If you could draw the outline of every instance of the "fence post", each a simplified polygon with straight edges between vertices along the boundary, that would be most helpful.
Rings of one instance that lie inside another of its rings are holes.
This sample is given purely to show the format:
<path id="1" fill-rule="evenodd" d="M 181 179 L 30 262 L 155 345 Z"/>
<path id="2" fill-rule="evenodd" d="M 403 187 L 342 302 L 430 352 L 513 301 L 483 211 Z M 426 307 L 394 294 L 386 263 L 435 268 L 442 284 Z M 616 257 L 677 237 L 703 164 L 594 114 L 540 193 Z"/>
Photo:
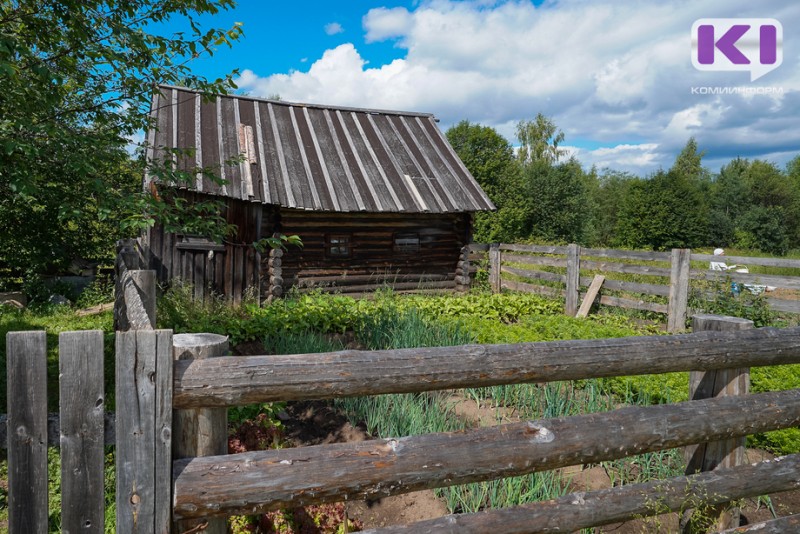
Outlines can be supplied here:
<path id="1" fill-rule="evenodd" d="M 47 405 L 46 395 L 47 367 L 46 335 L 44 331 L 30 332 L 11 332 L 6 335 L 7 363 L 8 434 L 9 532 L 48 532 Z"/>
<path id="2" fill-rule="evenodd" d="M 577 314 L 579 307 L 580 268 L 580 246 L 576 244 L 569 244 L 566 259 L 567 263 L 566 286 L 565 309 L 565 314 L 569 316 L 573 317 Z"/>
<path id="3" fill-rule="evenodd" d="M 116 333 L 116 457 L 117 479 L 116 488 L 117 516 L 117 532 L 121 534 L 146 533 L 169 534 L 171 526 L 172 498 L 172 463 L 171 459 L 173 363 L 172 356 L 172 330 L 141 330 Z"/>
<path id="4" fill-rule="evenodd" d="M 711 371 L 691 371 L 689 381 L 689 400 L 695 400 L 717 397 L 744 395 L 749 394 L 749 367 L 739 369 L 723 369 Z M 744 463 L 744 457 L 746 437 L 689 446 L 684 450 L 687 464 L 686 471 L 687 476 L 699 471 L 711 471 L 717 468 L 733 467 Z M 754 328 L 753 321 L 740 318 L 706 314 L 692 316 L 692 328 L 693 332 L 710 331 L 734 331 Z M 713 507 L 710 517 L 707 513 L 704 521 L 715 521 L 717 530 L 739 527 L 739 508 L 727 508 L 726 504 Z M 690 521 L 691 509 L 684 514 L 682 521 L 682 529 L 684 533 L 705 532 L 704 525 L 695 524 L 703 521 Z"/>
<path id="5" fill-rule="evenodd" d="M 493 293 L 500 293 L 502 288 L 501 273 L 501 252 L 499 247 L 499 243 L 491 243 L 489 250 L 489 276 L 491 288 Z"/>
<path id="6" fill-rule="evenodd" d="M 668 310 L 668 332 L 678 332 L 684 330 L 686 319 L 688 303 L 688 296 L 691 249 L 672 249 Z"/>
<path id="7" fill-rule="evenodd" d="M 147 329 L 151 330 L 155 328 L 156 314 L 156 272 L 152 270 L 142 270 L 147 261 L 136 240 L 128 239 L 117 242 L 117 258 L 115 264 L 115 290 L 114 323 L 115 331 L 123 331 Z"/>
<path id="8" fill-rule="evenodd" d="M 225 455 L 228 451 L 227 428 L 227 408 L 201 408 L 186 410 L 173 410 L 173 441 L 172 454 L 174 459 L 207 456 Z M 198 334 L 178 334 L 173 337 L 173 358 L 177 360 L 213 358 L 226 355 L 228 351 L 228 337 L 220 335 L 207 333 Z M 208 523 L 202 531 L 207 534 L 225 534 L 227 530 L 226 518 L 211 518 L 207 519 L 175 521 L 176 532 L 184 532 Z"/>

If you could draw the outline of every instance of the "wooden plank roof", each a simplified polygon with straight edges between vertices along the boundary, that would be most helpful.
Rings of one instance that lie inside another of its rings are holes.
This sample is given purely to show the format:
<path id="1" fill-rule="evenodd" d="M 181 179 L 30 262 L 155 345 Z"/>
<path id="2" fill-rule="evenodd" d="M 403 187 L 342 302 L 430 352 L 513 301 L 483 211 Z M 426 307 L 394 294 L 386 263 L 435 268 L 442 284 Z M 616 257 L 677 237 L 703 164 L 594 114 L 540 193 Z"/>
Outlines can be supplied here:
<path id="1" fill-rule="evenodd" d="M 430 114 L 312 105 L 231 95 L 205 98 L 201 94 L 184 88 L 161 86 L 154 96 L 151 113 L 154 126 L 148 133 L 148 156 L 151 161 L 173 160 L 179 169 L 195 177 L 186 187 L 197 192 L 286 207 L 320 211 L 437 213 L 491 210 L 495 207 L 451 147 Z M 202 168 L 208 169 L 226 181 L 220 186 L 197 170 Z M 145 176 L 146 188 L 152 178 Z M 172 149 L 179 149 L 179 155 L 173 155 Z"/>

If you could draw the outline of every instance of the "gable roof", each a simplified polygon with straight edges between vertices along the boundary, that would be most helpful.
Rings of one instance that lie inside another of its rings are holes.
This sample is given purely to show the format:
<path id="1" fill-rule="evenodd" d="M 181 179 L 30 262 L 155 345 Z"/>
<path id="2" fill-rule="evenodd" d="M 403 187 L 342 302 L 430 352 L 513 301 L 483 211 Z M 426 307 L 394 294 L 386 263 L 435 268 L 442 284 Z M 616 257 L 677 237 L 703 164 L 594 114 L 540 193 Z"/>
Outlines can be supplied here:
<path id="1" fill-rule="evenodd" d="M 176 158 L 178 169 L 192 173 L 206 167 L 227 182 L 222 187 L 197 172 L 195 182 L 187 187 L 198 192 L 298 209 L 345 212 L 398 212 L 421 213 L 470 212 L 495 209 L 491 201 L 458 157 L 429 114 L 311 105 L 239 96 L 213 96 L 209 100 L 201 94 L 184 88 L 160 86 L 153 99 L 151 114 L 155 127 L 148 132 L 148 158 L 152 161 L 173 157 L 163 149 L 182 149 L 181 156 Z M 147 187 L 151 178 L 145 177 Z"/>

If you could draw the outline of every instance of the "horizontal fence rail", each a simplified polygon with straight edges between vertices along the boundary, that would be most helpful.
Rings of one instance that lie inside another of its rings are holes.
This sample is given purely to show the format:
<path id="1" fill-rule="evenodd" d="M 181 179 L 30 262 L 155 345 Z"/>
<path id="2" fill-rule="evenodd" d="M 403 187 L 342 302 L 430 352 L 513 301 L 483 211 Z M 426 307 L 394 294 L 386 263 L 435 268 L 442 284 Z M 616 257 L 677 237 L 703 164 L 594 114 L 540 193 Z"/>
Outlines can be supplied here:
<path id="1" fill-rule="evenodd" d="M 800 455 L 796 454 L 766 462 L 693 475 L 596 491 L 574 493 L 549 501 L 532 503 L 505 509 L 484 511 L 479 513 L 451 515 L 431 520 L 364 531 L 363 534 L 405 534 L 409 533 L 468 534 L 481 534 L 492 531 L 501 524 L 503 534 L 526 534 L 576 531 L 586 528 L 623 521 L 635 516 L 644 517 L 687 509 L 687 504 L 704 501 L 709 505 L 721 504 L 730 500 L 752 497 L 800 488 Z M 800 516 L 790 516 L 779 521 L 782 530 L 768 530 L 766 524 L 753 525 L 753 532 L 796 532 L 791 526 L 800 526 Z"/>
<path id="2" fill-rule="evenodd" d="M 783 329 L 764 328 L 738 332 L 702 332 L 669 336 L 653 336 L 595 340 L 578 340 L 498 345 L 477 345 L 373 351 L 345 351 L 330 353 L 295 355 L 248 356 L 192 361 L 176 361 L 175 366 L 173 402 L 176 408 L 237 406 L 260 402 L 320 399 L 390 393 L 417 392 L 445 389 L 633 375 L 800 363 L 800 327 Z"/>
<path id="3" fill-rule="evenodd" d="M 706 441 L 713 441 L 800 425 L 800 389 L 740 397 L 727 397 L 656 406 L 623 408 L 610 412 L 526 422 L 454 433 L 443 433 L 345 444 L 325 445 L 179 460 L 173 463 L 175 517 L 182 518 L 261 512 L 289 507 L 346 500 L 384 497 L 418 490 L 519 475 L 585 463 L 594 463 Z"/>
<path id="4" fill-rule="evenodd" d="M 675 249 L 671 252 L 657 252 L 583 248 L 576 245 L 562 246 L 516 245 L 502 244 L 471 244 L 469 248 L 470 272 L 476 273 L 481 263 L 488 268 L 490 285 L 495 293 L 503 289 L 533 293 L 564 299 L 566 315 L 575 315 L 578 310 L 577 303 L 582 299 L 589 299 L 581 306 L 587 313 L 591 303 L 666 314 L 669 332 L 683 331 L 687 314 L 690 281 L 724 282 L 728 277 L 732 282 L 762 290 L 769 286 L 780 291 L 767 294 L 767 303 L 777 312 L 800 313 L 800 298 L 792 297 L 791 292 L 800 292 L 800 260 L 735 256 L 724 256 L 724 262 L 739 267 L 798 269 L 796 276 L 761 273 L 743 273 L 733 269 L 725 271 L 713 271 L 709 269 L 710 262 L 719 261 L 720 257 L 707 254 L 692 254 L 689 249 Z M 603 275 L 598 295 L 587 290 L 595 279 L 586 272 Z M 637 277 L 652 277 L 653 282 L 615 280 L 616 274 Z"/>

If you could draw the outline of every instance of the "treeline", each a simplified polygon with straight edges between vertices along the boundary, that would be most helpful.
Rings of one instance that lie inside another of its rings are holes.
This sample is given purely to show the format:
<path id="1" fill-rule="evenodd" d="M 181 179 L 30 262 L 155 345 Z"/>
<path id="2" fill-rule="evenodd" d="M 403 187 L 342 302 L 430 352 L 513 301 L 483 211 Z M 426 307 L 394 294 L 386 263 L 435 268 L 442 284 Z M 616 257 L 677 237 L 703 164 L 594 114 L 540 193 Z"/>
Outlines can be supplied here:
<path id="1" fill-rule="evenodd" d="M 540 114 L 533 121 L 521 121 L 516 130 L 520 148 L 515 152 L 510 142 L 492 128 L 463 121 L 448 130 L 446 135 L 468 168 L 497 206 L 497 212 L 476 214 L 474 241 L 479 242 L 521 242 L 579 243 L 585 246 L 664 250 L 672 248 L 727 247 L 745 248 L 780 255 L 800 246 L 800 156 L 796 157 L 783 169 L 770 162 L 737 158 L 722 167 L 716 175 L 702 166 L 703 153 L 691 137 L 670 168 L 644 177 L 612 170 L 584 169 L 576 158 L 566 158 L 561 145 L 564 137 L 551 120 Z"/>

